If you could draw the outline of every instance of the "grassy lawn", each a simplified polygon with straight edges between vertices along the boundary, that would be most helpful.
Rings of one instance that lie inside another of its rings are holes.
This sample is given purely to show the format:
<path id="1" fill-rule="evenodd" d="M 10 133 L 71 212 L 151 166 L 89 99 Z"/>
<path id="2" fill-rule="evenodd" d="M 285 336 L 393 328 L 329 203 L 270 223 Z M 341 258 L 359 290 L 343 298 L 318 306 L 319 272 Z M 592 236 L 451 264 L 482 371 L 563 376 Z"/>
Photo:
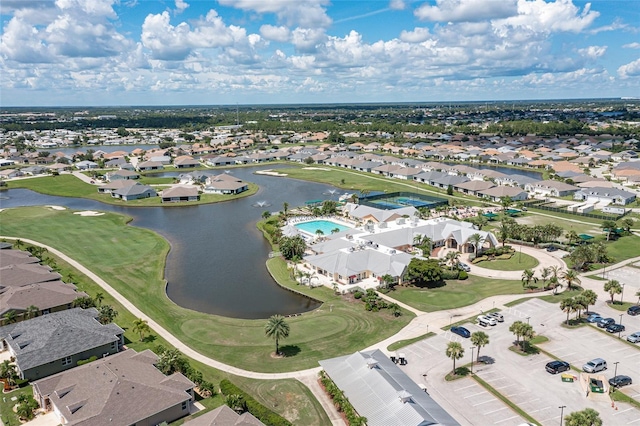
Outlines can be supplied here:
<path id="1" fill-rule="evenodd" d="M 319 403 L 306 387 L 298 381 L 293 379 L 281 380 L 255 380 L 232 375 L 200 363 L 192 359 L 187 358 L 192 366 L 202 372 L 205 379 L 217 385 L 222 379 L 227 378 L 251 394 L 260 402 L 279 414 L 285 416 L 295 424 L 328 424 L 329 421 Z M 115 322 L 125 330 L 125 342 L 126 346 L 139 352 L 148 349 L 154 350 L 157 346 L 172 347 L 167 341 L 154 333 L 147 337 L 141 342 L 138 335 L 131 330 L 135 317 L 110 295 L 103 290 L 89 278 L 60 258 L 48 253 L 47 256 L 54 259 L 64 279 L 71 281 L 81 290 L 93 297 L 99 292 L 104 295 L 103 304 L 112 305 L 118 314 Z M 212 409 L 224 404 L 224 398 L 219 395 L 199 401 L 208 409 Z M 275 391 L 267 398 L 263 393 L 255 394 L 253 389 L 261 387 L 275 388 Z"/>
<path id="2" fill-rule="evenodd" d="M 521 281 L 494 279 L 474 276 L 470 276 L 468 280 L 460 281 L 449 280 L 445 286 L 433 289 L 412 287 L 404 287 L 398 286 L 387 295 L 417 309 L 427 312 L 457 308 L 475 303 L 487 297 L 502 294 L 525 294 Z"/>
<path id="3" fill-rule="evenodd" d="M 258 191 L 259 186 L 249 182 L 249 189 L 241 194 L 233 195 L 211 194 L 202 194 L 200 201 L 174 203 L 165 204 L 161 203 L 160 197 L 155 197 L 137 200 L 128 201 L 124 201 L 114 198 L 109 194 L 100 194 L 97 190 L 97 186 L 85 183 L 73 175 L 65 174 L 66 175 L 44 177 L 12 181 L 8 184 L 8 188 L 23 188 L 49 195 L 69 197 L 87 198 L 113 205 L 140 206 L 146 207 L 153 206 L 174 207 L 213 203 L 241 198 L 253 195 Z M 172 178 L 159 178 L 149 177 L 145 183 L 171 183 Z"/>
<path id="4" fill-rule="evenodd" d="M 539 263 L 537 259 L 527 254 L 516 252 L 511 258 L 506 260 L 498 259 L 483 261 L 476 264 L 479 267 L 487 269 L 505 271 L 518 271 L 535 268 Z"/>
<path id="5" fill-rule="evenodd" d="M 386 349 L 390 351 L 395 351 L 402 348 L 430 337 L 435 336 L 435 333 L 430 332 L 414 338 L 397 341 L 391 344 Z"/>
<path id="6" fill-rule="evenodd" d="M 22 424 L 17 416 L 13 411 L 13 407 L 17 404 L 17 400 L 12 400 L 12 398 L 16 398 L 20 395 L 33 395 L 32 386 L 28 386 L 17 389 L 8 393 L 2 393 L 2 397 L 0 400 L 0 423 L 4 423 L 4 426 L 21 426 Z"/>
<path id="7" fill-rule="evenodd" d="M 621 237 L 615 241 L 609 242 L 607 245 L 608 253 L 613 259 L 612 263 L 616 263 L 634 257 L 640 256 L 640 237 L 633 235 Z"/>
<path id="8" fill-rule="evenodd" d="M 56 211 L 42 206 L 4 210 L 0 215 L 3 235 L 33 239 L 61 250 L 106 280 L 125 297 L 185 343 L 201 353 L 226 363 L 250 370 L 268 372 L 280 372 L 316 367 L 318 360 L 351 353 L 394 334 L 408 323 L 414 315 L 407 312 L 397 318 L 385 312 L 366 312 L 361 302 L 350 302 L 326 288 L 309 289 L 297 286 L 289 277 L 283 262 L 275 257 L 270 264 L 275 276 L 283 276 L 287 285 L 309 291 L 325 303 L 320 309 L 288 320 L 291 330 L 290 337 L 281 342 L 282 348 L 289 356 L 282 359 L 271 358 L 274 347 L 273 341 L 264 336 L 264 320 L 247 320 L 226 318 L 185 309 L 175 304 L 166 297 L 163 275 L 165 257 L 169 249 L 168 243 L 152 231 L 125 225 L 130 218 L 110 213 L 101 216 L 85 217 L 75 215 L 70 211 Z M 123 321 L 125 327 L 131 324 Z"/>

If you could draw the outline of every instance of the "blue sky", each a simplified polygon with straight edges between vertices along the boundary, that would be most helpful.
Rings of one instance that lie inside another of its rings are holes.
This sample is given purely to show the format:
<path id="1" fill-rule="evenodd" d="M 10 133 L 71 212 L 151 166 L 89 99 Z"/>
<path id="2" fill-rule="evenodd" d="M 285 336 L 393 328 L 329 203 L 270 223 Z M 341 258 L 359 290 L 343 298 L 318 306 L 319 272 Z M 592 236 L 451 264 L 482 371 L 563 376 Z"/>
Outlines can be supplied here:
<path id="1" fill-rule="evenodd" d="M 0 48 L 0 105 L 5 106 L 259 104 L 271 103 L 408 102 L 574 98 L 640 96 L 640 3 L 636 0 L 435 0 L 423 1 L 395 0 L 211 0 L 3 0 L 0 6 L 2 28 Z"/>

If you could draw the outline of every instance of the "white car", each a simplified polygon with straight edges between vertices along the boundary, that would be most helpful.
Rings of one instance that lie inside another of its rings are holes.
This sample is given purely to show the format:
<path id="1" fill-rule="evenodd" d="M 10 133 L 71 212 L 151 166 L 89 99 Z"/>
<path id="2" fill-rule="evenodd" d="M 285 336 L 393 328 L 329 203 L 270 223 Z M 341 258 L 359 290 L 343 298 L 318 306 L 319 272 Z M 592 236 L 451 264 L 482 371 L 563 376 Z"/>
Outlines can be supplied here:
<path id="1" fill-rule="evenodd" d="M 491 317 L 489 318 L 493 318 L 498 322 L 504 322 L 504 318 L 502 314 L 498 312 L 494 312 L 492 313 L 488 313 L 487 316 Z"/>
<path id="2" fill-rule="evenodd" d="M 640 342 L 640 332 L 635 332 L 627 336 L 627 341 L 631 342 L 632 343 L 636 343 Z"/>
<path id="3" fill-rule="evenodd" d="M 485 315 L 481 315 L 477 317 L 478 324 L 485 327 L 488 325 L 491 326 L 495 326 L 497 323 L 495 319 Z"/>

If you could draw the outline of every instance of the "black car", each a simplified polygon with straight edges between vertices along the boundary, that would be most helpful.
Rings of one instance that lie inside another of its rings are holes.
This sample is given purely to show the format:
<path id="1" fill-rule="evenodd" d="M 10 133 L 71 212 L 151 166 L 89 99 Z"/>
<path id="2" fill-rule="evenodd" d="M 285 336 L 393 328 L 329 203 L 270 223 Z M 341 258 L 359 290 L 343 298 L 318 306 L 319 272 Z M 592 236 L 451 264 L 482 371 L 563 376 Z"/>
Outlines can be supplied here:
<path id="1" fill-rule="evenodd" d="M 632 379 L 628 376 L 622 375 L 618 375 L 608 380 L 611 387 L 619 387 L 632 384 Z"/>
<path id="2" fill-rule="evenodd" d="M 453 326 L 455 327 L 451 327 L 451 332 L 460 335 L 461 337 L 468 338 L 469 338 L 471 334 L 469 330 L 463 327 L 459 326 Z"/>
<path id="3" fill-rule="evenodd" d="M 570 364 L 564 361 L 556 360 L 548 363 L 545 366 L 546 371 L 552 374 L 555 374 L 560 373 L 566 371 L 570 369 Z"/>
<path id="4" fill-rule="evenodd" d="M 597 326 L 600 328 L 607 328 L 609 325 L 614 324 L 615 324 L 615 320 L 612 318 L 603 318 L 597 322 Z"/>
<path id="5" fill-rule="evenodd" d="M 620 332 L 625 331 L 625 326 L 621 324 L 617 324 L 613 323 L 615 324 L 610 324 L 610 325 L 606 327 L 606 331 L 610 333 L 616 333 Z"/>
<path id="6" fill-rule="evenodd" d="M 640 307 L 639 305 L 635 305 L 628 308 L 627 313 L 628 315 L 635 316 L 640 314 Z"/>
<path id="7" fill-rule="evenodd" d="M 551 245 L 546 248 L 547 253 L 548 252 L 553 252 L 558 250 L 557 246 Z"/>

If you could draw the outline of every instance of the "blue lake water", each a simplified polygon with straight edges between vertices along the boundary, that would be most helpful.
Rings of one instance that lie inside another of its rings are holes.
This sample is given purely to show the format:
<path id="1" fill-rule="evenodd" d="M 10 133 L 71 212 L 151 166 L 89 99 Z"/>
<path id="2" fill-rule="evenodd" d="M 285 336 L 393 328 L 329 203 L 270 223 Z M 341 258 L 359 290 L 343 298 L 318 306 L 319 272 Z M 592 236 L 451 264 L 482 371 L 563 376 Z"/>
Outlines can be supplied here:
<path id="1" fill-rule="evenodd" d="M 308 200 L 331 199 L 335 201 L 342 192 L 336 192 L 332 195 L 323 195 L 334 188 L 328 185 L 264 175 L 254 175 L 254 171 L 267 168 L 274 169 L 279 166 L 270 165 L 258 167 L 230 169 L 230 173 L 244 180 L 258 184 L 260 189 L 257 195 L 222 203 L 185 207 L 159 208 L 128 207 L 104 204 L 92 200 L 49 196 L 22 189 L 16 189 L 0 192 L 0 208 L 34 205 L 61 205 L 71 209 L 110 211 L 134 217 L 132 225 L 154 230 L 167 239 L 171 245 L 166 267 L 167 291 L 169 298 L 180 306 L 203 312 L 238 318 L 266 318 L 276 313 L 283 314 L 299 313 L 315 309 L 319 304 L 305 297 L 293 293 L 278 286 L 269 274 L 265 265 L 270 247 L 255 226 L 265 210 L 275 212 L 282 210 L 284 201 L 291 206 L 302 205 Z M 265 206 L 255 207 L 258 201 L 264 201 Z"/>

